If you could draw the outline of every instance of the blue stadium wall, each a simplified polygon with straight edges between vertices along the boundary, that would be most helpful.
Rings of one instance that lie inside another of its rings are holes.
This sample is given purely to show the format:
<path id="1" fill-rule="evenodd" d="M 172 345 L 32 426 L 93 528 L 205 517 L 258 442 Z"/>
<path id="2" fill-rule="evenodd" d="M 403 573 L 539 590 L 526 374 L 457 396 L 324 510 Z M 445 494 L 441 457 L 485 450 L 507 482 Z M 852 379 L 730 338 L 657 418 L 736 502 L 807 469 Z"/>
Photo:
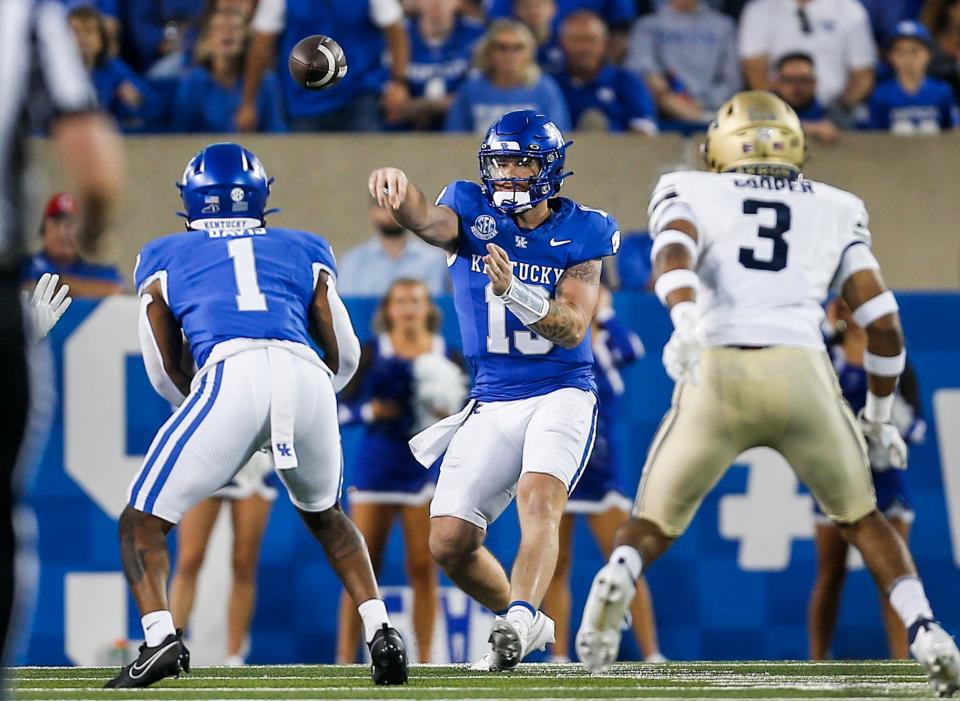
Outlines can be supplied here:
<path id="1" fill-rule="evenodd" d="M 59 394 L 47 447 L 33 452 L 38 461 L 30 501 L 36 511 L 41 570 L 34 623 L 18 660 L 26 664 L 67 664 L 110 660 L 75 652 L 92 623 L 121 614 L 121 638 L 140 639 L 138 615 L 121 582 L 115 523 L 128 480 L 170 408 L 150 389 L 136 345 L 136 302 L 128 297 L 100 303 L 76 301 L 48 343 Z M 688 533 L 649 573 L 663 652 L 672 659 L 805 658 L 807 649 L 805 613 L 815 567 L 810 499 L 774 455 L 749 455 L 730 470 L 707 499 Z M 959 294 L 906 293 L 899 295 L 910 356 L 918 374 L 929 431 L 925 445 L 913 449 L 908 477 L 917 514 L 911 545 L 938 616 L 956 633 L 960 628 L 960 437 L 960 310 Z M 339 586 L 318 545 L 310 539 L 284 495 L 280 495 L 265 537 L 258 579 L 259 601 L 253 623 L 249 661 L 260 663 L 333 661 Z M 619 428 L 624 449 L 623 482 L 630 495 L 634 490 L 649 442 L 669 402 L 671 386 L 660 365 L 660 351 L 669 334 L 669 319 L 652 295 L 619 294 L 615 304 L 622 319 L 637 330 L 650 353 L 624 373 L 628 391 Z M 877 595 L 867 572 L 855 566 L 848 577 L 834 647 L 835 657 L 869 658 L 886 656 Z M 448 640 L 441 658 L 457 660 L 470 654 L 463 640 L 485 638 L 480 608 L 447 592 L 442 613 Z M 576 531 L 573 574 L 574 628 L 593 573 L 601 564 L 601 556 L 582 522 Z M 400 616 L 409 614 L 400 537 L 393 533 L 380 579 L 390 593 L 389 604 Z M 518 539 L 515 510 L 509 510 L 490 530 L 488 546 L 510 567 Z M 374 303 L 351 301 L 349 305 L 360 336 L 367 336 Z M 344 432 L 345 486 L 350 484 L 359 428 Z M 443 300 L 445 336 L 455 345 L 459 340 L 450 300 Z M 621 656 L 636 659 L 639 652 L 632 640 L 626 640 Z"/>

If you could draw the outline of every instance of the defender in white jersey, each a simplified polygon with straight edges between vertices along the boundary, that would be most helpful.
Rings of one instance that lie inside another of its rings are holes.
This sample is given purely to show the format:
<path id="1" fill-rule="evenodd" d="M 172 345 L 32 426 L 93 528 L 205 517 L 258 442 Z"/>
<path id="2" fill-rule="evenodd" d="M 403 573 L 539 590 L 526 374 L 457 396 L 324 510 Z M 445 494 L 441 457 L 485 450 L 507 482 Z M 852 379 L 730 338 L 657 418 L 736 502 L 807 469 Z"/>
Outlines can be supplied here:
<path id="1" fill-rule="evenodd" d="M 584 612 L 576 644 L 580 658 L 595 671 L 606 668 L 616 657 L 625 612 L 634 595 L 636 578 L 685 531 L 701 502 L 739 452 L 763 445 L 781 452 L 827 514 L 863 556 L 875 579 L 889 592 L 890 601 L 909 631 L 911 653 L 926 667 L 933 690 L 947 696 L 960 687 L 960 655 L 952 638 L 936 623 L 908 550 L 899 535 L 877 511 L 864 441 L 898 468 L 906 466 L 906 448 L 890 421 L 895 387 L 905 361 L 896 300 L 880 279 L 878 263 L 871 252 L 866 210 L 860 198 L 831 186 L 803 178 L 804 135 L 794 111 L 770 92 L 741 92 L 720 108 L 708 131 L 704 153 L 710 172 L 681 172 L 664 175 L 653 194 L 649 216 L 657 294 L 670 311 L 675 330 L 662 355 L 669 375 L 677 382 L 673 402 L 651 446 L 631 519 L 619 529 L 610 561 L 596 576 Z M 869 388 L 866 406 L 858 422 L 843 399 L 821 337 L 822 302 L 831 290 L 842 296 L 869 335 L 865 359 Z"/>

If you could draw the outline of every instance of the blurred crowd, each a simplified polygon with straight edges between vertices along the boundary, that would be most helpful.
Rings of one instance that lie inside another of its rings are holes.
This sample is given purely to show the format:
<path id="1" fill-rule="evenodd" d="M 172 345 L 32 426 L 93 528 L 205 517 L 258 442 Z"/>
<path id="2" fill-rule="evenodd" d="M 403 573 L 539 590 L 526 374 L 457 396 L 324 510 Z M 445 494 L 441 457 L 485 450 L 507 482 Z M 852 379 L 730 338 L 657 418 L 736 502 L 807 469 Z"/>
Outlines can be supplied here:
<path id="1" fill-rule="evenodd" d="M 655 134 L 700 131 L 718 106 L 743 87 L 774 90 L 796 109 L 813 139 L 832 144 L 845 129 L 871 129 L 903 134 L 933 134 L 957 128 L 960 91 L 960 0 L 322 0 L 66 0 L 73 28 L 102 106 L 125 132 L 441 131 L 481 132 L 504 111 L 525 108 L 541 109 L 563 129 Z M 328 34 L 342 44 L 350 66 L 346 77 L 332 89 L 311 92 L 293 83 L 285 59 L 295 43 L 309 34 Z"/>

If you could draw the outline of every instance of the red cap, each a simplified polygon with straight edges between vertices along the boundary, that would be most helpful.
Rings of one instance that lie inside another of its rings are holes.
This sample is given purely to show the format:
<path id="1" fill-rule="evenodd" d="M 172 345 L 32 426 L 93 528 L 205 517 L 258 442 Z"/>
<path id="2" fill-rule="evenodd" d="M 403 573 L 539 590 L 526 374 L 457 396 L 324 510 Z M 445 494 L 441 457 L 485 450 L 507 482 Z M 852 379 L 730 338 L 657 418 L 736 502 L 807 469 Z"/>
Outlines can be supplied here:
<path id="1" fill-rule="evenodd" d="M 78 209 L 74 197 L 68 193 L 61 192 L 52 196 L 48 201 L 44 211 L 44 218 L 56 218 L 75 215 Z"/>

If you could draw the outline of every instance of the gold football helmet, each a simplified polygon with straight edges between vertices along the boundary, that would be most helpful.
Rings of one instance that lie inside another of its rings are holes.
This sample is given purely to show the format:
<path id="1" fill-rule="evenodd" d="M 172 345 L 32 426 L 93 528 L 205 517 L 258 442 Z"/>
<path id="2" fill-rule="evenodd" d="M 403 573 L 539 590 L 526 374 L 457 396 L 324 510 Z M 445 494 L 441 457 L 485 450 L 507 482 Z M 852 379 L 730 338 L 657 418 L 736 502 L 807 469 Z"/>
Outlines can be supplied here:
<path id="1" fill-rule="evenodd" d="M 790 106 L 772 92 L 756 91 L 739 92 L 720 107 L 708 128 L 706 139 L 702 147 L 702 154 L 709 170 L 717 172 L 748 172 L 762 175 L 797 176 L 805 159 L 805 137 L 799 118 Z"/>

